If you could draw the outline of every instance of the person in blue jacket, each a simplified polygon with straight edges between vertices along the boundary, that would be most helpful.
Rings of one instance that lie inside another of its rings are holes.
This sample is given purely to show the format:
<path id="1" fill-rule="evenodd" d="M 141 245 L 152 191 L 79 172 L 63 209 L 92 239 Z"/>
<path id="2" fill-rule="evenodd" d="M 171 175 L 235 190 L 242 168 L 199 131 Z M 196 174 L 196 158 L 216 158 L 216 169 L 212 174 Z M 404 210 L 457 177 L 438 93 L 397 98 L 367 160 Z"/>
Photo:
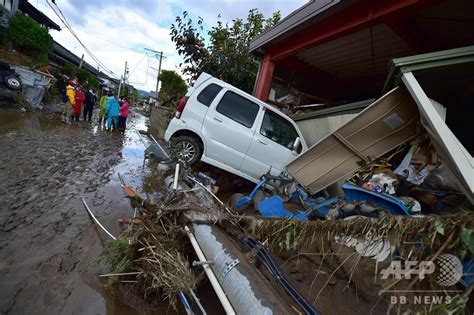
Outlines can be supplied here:
<path id="1" fill-rule="evenodd" d="M 110 91 L 107 95 L 106 111 L 107 119 L 107 130 L 111 130 L 112 124 L 114 129 L 116 129 L 118 125 L 119 109 L 119 104 L 115 97 L 114 97 L 112 92 Z"/>

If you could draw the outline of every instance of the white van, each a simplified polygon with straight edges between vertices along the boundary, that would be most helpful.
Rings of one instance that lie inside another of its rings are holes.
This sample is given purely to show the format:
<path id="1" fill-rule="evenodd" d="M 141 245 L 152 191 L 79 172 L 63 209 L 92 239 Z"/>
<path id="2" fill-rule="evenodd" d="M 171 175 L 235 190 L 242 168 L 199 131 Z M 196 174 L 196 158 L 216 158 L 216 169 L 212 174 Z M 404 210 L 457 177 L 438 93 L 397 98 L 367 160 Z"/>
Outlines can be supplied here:
<path id="1" fill-rule="evenodd" d="M 287 164 L 302 152 L 307 150 L 307 146 L 297 125 L 287 116 L 273 107 L 242 91 L 203 72 L 193 86 L 183 98 L 178 107 L 175 118 L 171 120 L 164 137 L 181 159 L 189 164 L 193 164 L 199 160 L 237 175 L 256 183 L 260 181 L 261 176 L 269 172 L 273 175 L 278 175 L 285 170 Z"/>

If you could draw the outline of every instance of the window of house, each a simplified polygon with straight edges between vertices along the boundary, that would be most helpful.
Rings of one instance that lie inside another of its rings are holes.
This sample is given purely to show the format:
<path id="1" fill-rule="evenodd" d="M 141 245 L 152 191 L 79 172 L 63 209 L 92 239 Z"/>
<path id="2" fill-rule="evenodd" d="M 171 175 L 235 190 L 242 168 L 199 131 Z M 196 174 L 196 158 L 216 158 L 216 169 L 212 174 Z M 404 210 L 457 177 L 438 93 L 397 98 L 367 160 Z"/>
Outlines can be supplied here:
<path id="1" fill-rule="evenodd" d="M 298 136 L 297 132 L 293 125 L 288 121 L 279 115 L 269 110 L 266 110 L 265 113 L 260 131 L 262 135 L 283 146 L 291 150 L 293 146 L 294 142 Z"/>
<path id="2" fill-rule="evenodd" d="M 247 128 L 251 128 L 254 122 L 259 110 L 260 106 L 249 100 L 231 91 L 227 91 L 222 98 L 217 106 L 216 111 L 229 118 L 247 127 Z"/>
<path id="3" fill-rule="evenodd" d="M 212 83 L 205 88 L 201 91 L 197 97 L 197 100 L 204 105 L 208 106 L 208 108 L 218 93 L 221 91 L 222 87 L 216 84 Z"/>

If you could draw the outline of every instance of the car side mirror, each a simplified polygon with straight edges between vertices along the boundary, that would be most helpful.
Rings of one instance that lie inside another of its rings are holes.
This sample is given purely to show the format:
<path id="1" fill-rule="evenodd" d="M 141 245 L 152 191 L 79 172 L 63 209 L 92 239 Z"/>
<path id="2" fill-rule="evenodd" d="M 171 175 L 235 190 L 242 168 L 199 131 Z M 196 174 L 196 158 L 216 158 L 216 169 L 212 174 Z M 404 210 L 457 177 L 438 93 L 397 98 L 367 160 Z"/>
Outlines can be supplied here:
<path id="1" fill-rule="evenodd" d="M 297 137 L 294 142 L 292 146 L 292 150 L 296 152 L 298 152 L 298 149 L 301 144 L 301 140 L 300 137 Z"/>

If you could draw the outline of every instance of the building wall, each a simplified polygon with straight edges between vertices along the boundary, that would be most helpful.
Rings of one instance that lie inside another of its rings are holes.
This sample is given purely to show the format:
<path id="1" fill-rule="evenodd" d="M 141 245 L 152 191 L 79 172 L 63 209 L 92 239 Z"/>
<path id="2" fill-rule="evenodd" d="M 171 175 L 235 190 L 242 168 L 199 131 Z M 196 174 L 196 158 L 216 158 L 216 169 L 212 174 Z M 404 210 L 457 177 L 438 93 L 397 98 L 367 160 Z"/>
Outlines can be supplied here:
<path id="1" fill-rule="evenodd" d="M 320 117 L 304 120 L 296 121 L 296 123 L 303 134 L 303 136 L 308 146 L 308 147 L 318 142 L 326 136 L 331 133 L 337 130 L 341 126 L 359 114 L 353 113 L 350 114 L 344 114 L 333 116 L 324 117 L 320 118 Z"/>
<path id="2" fill-rule="evenodd" d="M 151 110 L 150 123 L 149 129 L 153 136 L 157 138 L 163 139 L 164 134 L 173 115 L 175 111 L 169 108 L 161 106 L 153 106 Z"/>

